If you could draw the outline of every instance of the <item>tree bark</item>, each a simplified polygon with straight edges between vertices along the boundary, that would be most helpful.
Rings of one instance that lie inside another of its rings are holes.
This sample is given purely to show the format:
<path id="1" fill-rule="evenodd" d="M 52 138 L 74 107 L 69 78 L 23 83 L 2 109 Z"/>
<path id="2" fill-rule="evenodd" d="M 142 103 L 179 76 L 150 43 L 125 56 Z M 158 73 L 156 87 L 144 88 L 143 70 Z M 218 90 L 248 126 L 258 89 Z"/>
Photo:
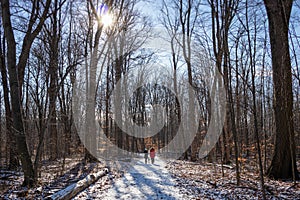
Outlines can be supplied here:
<path id="1" fill-rule="evenodd" d="M 58 69 L 58 58 L 59 46 L 58 48 L 59 42 L 59 29 L 60 25 L 57 19 L 58 15 L 58 1 L 56 0 L 54 2 L 53 14 L 52 17 L 51 32 L 49 32 L 50 56 L 49 70 L 48 70 L 50 78 L 50 88 L 48 88 L 49 98 L 49 115 L 50 123 L 49 127 L 50 143 L 50 160 L 54 160 L 57 158 L 58 154 L 57 139 L 58 141 L 57 130 L 57 119 L 56 121 L 57 116 L 56 111 L 57 111 L 56 107 L 57 99 L 57 91 Z"/>
<path id="2" fill-rule="evenodd" d="M 289 23 L 293 0 L 284 0 L 280 1 L 268 0 L 264 0 L 265 5 L 269 21 L 269 31 L 271 48 L 273 73 L 274 93 L 274 101 L 275 125 L 276 125 L 275 130 L 276 135 L 275 148 L 271 164 L 268 170 L 268 175 L 273 178 L 278 179 L 299 178 L 297 172 L 296 164 L 294 128 L 293 125 L 293 115 L 292 111 L 293 107 L 292 79 L 291 66 L 288 37 Z"/>

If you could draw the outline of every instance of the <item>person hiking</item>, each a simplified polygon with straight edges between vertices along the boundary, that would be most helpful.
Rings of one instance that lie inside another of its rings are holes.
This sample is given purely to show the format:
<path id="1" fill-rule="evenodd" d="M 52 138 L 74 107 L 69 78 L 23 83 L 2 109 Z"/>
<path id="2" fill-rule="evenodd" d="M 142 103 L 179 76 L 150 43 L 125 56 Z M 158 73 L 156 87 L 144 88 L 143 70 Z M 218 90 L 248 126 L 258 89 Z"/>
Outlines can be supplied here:
<path id="1" fill-rule="evenodd" d="M 150 149 L 150 153 L 151 163 L 154 164 L 155 153 L 155 149 L 153 147 Z"/>
<path id="2" fill-rule="evenodd" d="M 145 164 L 147 164 L 148 158 L 148 150 L 145 148 L 144 152 Z"/>

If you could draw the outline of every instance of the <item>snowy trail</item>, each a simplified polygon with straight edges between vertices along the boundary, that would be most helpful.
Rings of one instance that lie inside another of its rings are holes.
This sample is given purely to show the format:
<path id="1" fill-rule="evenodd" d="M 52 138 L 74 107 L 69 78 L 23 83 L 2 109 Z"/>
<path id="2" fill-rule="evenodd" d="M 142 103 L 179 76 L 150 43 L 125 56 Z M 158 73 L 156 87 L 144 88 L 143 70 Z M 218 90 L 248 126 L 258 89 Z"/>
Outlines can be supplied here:
<path id="1" fill-rule="evenodd" d="M 84 199 L 118 200 L 120 199 L 123 200 L 127 199 L 130 200 L 152 200 L 163 199 L 170 200 L 185 199 L 178 193 L 180 193 L 179 189 L 175 185 L 175 180 L 171 176 L 167 169 L 165 168 L 166 164 L 163 160 L 158 157 L 155 158 L 155 164 L 146 164 L 145 165 L 143 155 L 129 163 L 125 163 L 119 162 L 120 165 L 124 165 L 127 170 L 121 178 L 113 179 L 115 180 L 112 185 L 105 189 L 101 186 L 100 182 L 97 182 L 76 196 L 73 200 Z"/>
<path id="2" fill-rule="evenodd" d="M 122 178 L 117 180 L 112 187 L 100 198 L 106 200 L 119 199 L 149 199 L 147 200 L 156 199 L 182 199 L 178 189 L 175 186 L 175 182 L 171 176 L 166 168 L 165 169 L 166 164 L 163 160 L 158 157 L 156 157 L 154 164 L 145 164 L 143 159 L 139 159 L 135 162 L 132 165 L 128 172 L 126 172 Z"/>

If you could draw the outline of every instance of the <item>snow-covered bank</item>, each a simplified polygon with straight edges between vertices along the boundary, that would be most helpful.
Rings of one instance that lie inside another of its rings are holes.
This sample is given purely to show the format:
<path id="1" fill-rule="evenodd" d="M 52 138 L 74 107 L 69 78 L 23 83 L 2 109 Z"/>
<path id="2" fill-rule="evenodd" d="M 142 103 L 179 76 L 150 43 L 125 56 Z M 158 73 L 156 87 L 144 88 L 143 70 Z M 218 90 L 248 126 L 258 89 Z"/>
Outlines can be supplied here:
<path id="1" fill-rule="evenodd" d="M 235 168 L 231 166 L 224 167 L 224 176 L 222 176 L 221 165 L 206 162 L 198 163 L 177 160 L 168 163 L 167 168 L 172 175 L 180 189 L 180 194 L 186 194 L 187 199 L 245 199 L 247 200 L 262 199 L 262 194 L 259 188 L 259 175 L 256 167 L 246 162 L 241 168 L 242 171 L 241 176 L 241 181 L 240 186 L 236 186 Z M 300 186 L 298 181 L 296 185 L 293 185 L 292 181 L 285 182 L 272 180 L 265 176 L 265 183 L 267 199 L 300 199 Z"/>

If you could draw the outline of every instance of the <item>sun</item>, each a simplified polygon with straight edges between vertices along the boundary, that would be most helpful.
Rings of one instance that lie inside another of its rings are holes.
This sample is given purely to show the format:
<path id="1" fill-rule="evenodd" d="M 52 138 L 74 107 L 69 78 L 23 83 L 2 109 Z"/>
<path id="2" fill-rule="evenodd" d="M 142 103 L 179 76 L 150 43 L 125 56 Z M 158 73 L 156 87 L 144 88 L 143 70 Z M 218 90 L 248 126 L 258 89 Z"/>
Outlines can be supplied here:
<path id="1" fill-rule="evenodd" d="M 113 25 L 113 16 L 109 13 L 105 13 L 107 14 L 102 15 L 101 19 L 101 23 L 102 23 L 104 27 L 109 27 Z"/>

